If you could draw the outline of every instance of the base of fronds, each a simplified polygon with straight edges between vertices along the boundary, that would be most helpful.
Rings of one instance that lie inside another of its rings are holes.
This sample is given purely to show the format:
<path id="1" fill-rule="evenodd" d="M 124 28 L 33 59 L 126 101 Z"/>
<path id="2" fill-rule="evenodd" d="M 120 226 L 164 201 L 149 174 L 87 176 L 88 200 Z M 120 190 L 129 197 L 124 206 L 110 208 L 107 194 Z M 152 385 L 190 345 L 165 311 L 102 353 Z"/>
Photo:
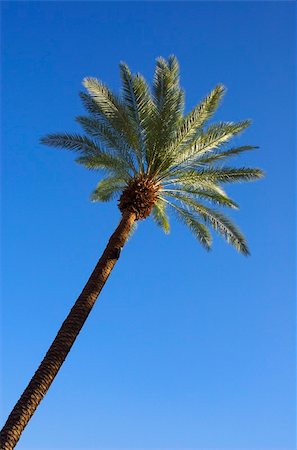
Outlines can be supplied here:
<path id="1" fill-rule="evenodd" d="M 134 212 L 136 215 L 136 220 L 144 219 L 149 216 L 155 203 L 157 199 L 157 194 L 160 187 L 152 180 L 143 175 L 137 177 L 130 180 L 127 186 L 124 190 L 119 200 L 118 206 L 121 212 L 128 211 Z"/>

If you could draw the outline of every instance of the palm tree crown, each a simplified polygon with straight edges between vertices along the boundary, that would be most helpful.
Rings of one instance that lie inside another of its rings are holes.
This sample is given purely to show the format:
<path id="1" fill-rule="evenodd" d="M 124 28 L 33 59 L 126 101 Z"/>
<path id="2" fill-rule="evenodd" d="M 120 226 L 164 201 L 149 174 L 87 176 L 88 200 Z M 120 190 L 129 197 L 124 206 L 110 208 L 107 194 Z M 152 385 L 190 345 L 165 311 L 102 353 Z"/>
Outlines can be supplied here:
<path id="1" fill-rule="evenodd" d="M 152 213 L 153 218 L 168 234 L 169 230 L 168 209 L 172 210 L 184 224 L 188 226 L 206 249 L 211 247 L 212 239 L 209 230 L 209 226 L 220 234 L 239 251 L 245 255 L 249 253 L 245 238 L 232 221 L 212 206 L 238 208 L 236 203 L 223 191 L 222 184 L 239 181 L 250 181 L 263 177 L 263 171 L 255 168 L 236 168 L 220 164 L 228 158 L 258 147 L 246 146 L 226 148 L 226 144 L 250 125 L 249 119 L 239 122 L 221 122 L 209 125 L 207 123 L 217 109 L 225 90 L 223 85 L 217 86 L 191 111 L 184 116 L 184 93 L 180 86 L 178 61 L 173 55 L 167 59 L 157 58 L 153 82 L 151 90 L 143 77 L 139 74 L 133 75 L 125 63 L 120 64 L 122 91 L 120 96 L 114 95 L 108 87 L 95 78 L 84 78 L 83 83 L 88 92 L 79 94 L 89 115 L 76 117 L 78 122 L 86 134 L 51 134 L 40 139 L 43 144 L 75 151 L 79 154 L 76 161 L 89 169 L 104 170 L 106 175 L 98 184 L 91 196 L 93 201 L 109 201 L 118 195 L 120 212 L 133 211 L 137 220 L 146 218 Z"/>

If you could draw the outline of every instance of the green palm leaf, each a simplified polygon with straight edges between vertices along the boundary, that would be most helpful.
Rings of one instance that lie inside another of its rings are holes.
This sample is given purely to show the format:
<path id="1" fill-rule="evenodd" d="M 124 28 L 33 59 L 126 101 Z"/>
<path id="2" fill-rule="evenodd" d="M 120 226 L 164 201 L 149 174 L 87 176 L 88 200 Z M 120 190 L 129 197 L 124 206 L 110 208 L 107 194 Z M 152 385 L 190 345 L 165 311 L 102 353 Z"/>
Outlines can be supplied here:
<path id="1" fill-rule="evenodd" d="M 184 184 L 188 185 L 197 186 L 205 181 L 208 181 L 212 183 L 226 183 L 242 181 L 251 181 L 262 178 L 264 174 L 262 170 L 257 168 L 238 168 L 224 167 L 222 168 L 214 168 L 195 170 L 186 170 L 180 169 L 172 174 L 172 178 L 168 178 L 168 182 L 170 181 L 179 184 Z"/>
<path id="2" fill-rule="evenodd" d="M 120 67 L 123 89 L 123 98 L 132 122 L 134 123 L 138 141 L 137 148 L 137 158 L 140 170 L 143 174 L 144 170 L 145 161 L 148 162 L 151 148 L 154 144 L 154 138 L 155 134 L 151 125 L 153 119 L 156 115 L 156 108 L 151 98 L 148 86 L 144 78 L 138 74 L 133 76 L 129 68 L 125 63 L 121 63 Z"/>
<path id="3" fill-rule="evenodd" d="M 179 150 L 180 151 L 184 145 L 188 144 L 197 134 L 199 128 L 203 126 L 208 119 L 214 114 L 224 93 L 225 89 L 223 85 L 218 85 L 211 91 L 209 95 L 202 100 L 200 104 L 195 107 L 183 120 L 180 127 L 176 132 L 175 140 L 170 144 L 171 148 L 171 152 Z"/>
<path id="4" fill-rule="evenodd" d="M 105 85 L 95 78 L 88 77 L 83 80 L 84 85 L 88 91 L 89 95 L 82 93 L 81 97 L 87 109 L 94 114 L 98 116 L 102 120 L 108 121 L 117 131 L 119 133 L 124 136 L 130 146 L 134 148 L 137 147 L 137 142 L 135 134 L 135 128 L 133 124 L 130 120 L 125 107 L 117 96 L 114 95 Z"/>
<path id="5" fill-rule="evenodd" d="M 158 168 L 159 164 L 162 163 L 166 154 L 163 150 L 174 135 L 182 119 L 184 104 L 184 93 L 179 85 L 179 67 L 175 56 L 170 56 L 168 62 L 162 58 L 157 58 L 152 93 L 157 112 L 152 125 L 155 135 L 155 148 L 150 161 L 150 173 L 154 173 Z"/>
<path id="6" fill-rule="evenodd" d="M 112 199 L 123 190 L 125 183 L 123 179 L 116 177 L 107 177 L 109 178 L 102 179 L 97 185 L 96 189 L 92 192 L 91 196 L 91 200 L 93 201 L 97 201 L 106 202 L 111 200 Z"/>
<path id="7" fill-rule="evenodd" d="M 165 196 L 167 192 L 172 194 L 177 193 L 183 193 L 188 195 L 194 198 L 200 198 L 208 201 L 216 205 L 233 208 L 234 209 L 238 209 L 238 205 L 231 199 L 227 195 L 217 191 L 216 189 L 212 189 L 208 187 L 204 187 L 204 189 L 195 189 L 188 186 L 182 186 L 181 190 L 177 188 L 167 189 L 162 190 Z"/>
<path id="8" fill-rule="evenodd" d="M 87 137 L 76 134 L 62 133 L 53 133 L 45 136 L 40 139 L 40 142 L 48 146 L 66 149 L 76 152 L 81 152 L 85 154 L 97 154 L 102 152 L 99 147 L 95 141 Z"/>
<path id="9" fill-rule="evenodd" d="M 188 147 L 187 147 L 176 157 L 175 164 L 181 165 L 181 164 L 189 166 L 198 158 L 207 152 L 220 147 L 249 126 L 251 122 L 248 120 L 236 123 L 228 122 L 223 122 L 213 125 L 209 126 L 205 131 L 199 133 L 199 135 L 195 141 Z"/>
<path id="10" fill-rule="evenodd" d="M 215 162 L 219 160 L 220 161 L 228 158 L 232 156 L 235 156 L 243 152 L 257 149 L 260 147 L 254 146 L 239 146 L 241 147 L 236 147 L 225 151 L 213 154 L 209 156 L 203 157 L 202 158 L 198 160 L 198 164 L 209 164 Z"/>
<path id="11" fill-rule="evenodd" d="M 75 160 L 78 164 L 82 165 L 88 169 L 93 170 L 108 170 L 106 171 L 122 176 L 127 182 L 131 177 L 129 171 L 129 167 L 122 160 L 115 156 L 105 153 L 101 153 L 100 155 L 84 156 L 80 157 Z"/>
<path id="12" fill-rule="evenodd" d="M 170 228 L 168 216 L 166 212 L 166 203 L 161 199 L 163 198 L 158 198 L 154 206 L 152 211 L 152 215 L 154 220 L 164 231 L 167 235 L 170 232 Z"/>
<path id="13" fill-rule="evenodd" d="M 103 150 L 102 151 L 95 141 L 86 137 L 75 134 L 51 134 L 41 138 L 41 143 L 49 146 L 62 148 L 76 152 L 79 152 L 83 155 L 76 159 L 76 162 L 83 165 L 89 169 L 103 169 L 124 175 L 127 180 L 130 176 L 129 170 L 130 168 L 126 160 Z"/>
<path id="14" fill-rule="evenodd" d="M 210 234 L 206 226 L 200 222 L 194 214 L 185 208 L 172 203 L 164 199 L 170 206 L 180 220 L 190 229 L 193 234 L 199 241 L 206 250 L 210 250 L 212 243 L 212 239 Z"/>
<path id="15" fill-rule="evenodd" d="M 232 244 L 238 251 L 245 255 L 249 254 L 248 246 L 244 237 L 238 228 L 225 216 L 217 211 L 207 207 L 184 194 L 176 193 L 171 194 L 167 194 L 171 196 L 178 200 L 183 204 L 187 205 L 202 217 L 206 224 L 208 224 L 212 226 L 214 230 L 218 232 L 227 242 Z"/>
<path id="16" fill-rule="evenodd" d="M 98 118 L 89 116 L 77 116 L 76 120 L 82 127 L 86 133 L 97 139 L 99 139 L 107 146 L 114 149 L 119 147 L 123 145 L 123 142 L 115 131 L 108 123 L 104 123 L 103 121 L 99 121 Z"/>
<path id="17" fill-rule="evenodd" d="M 100 121 L 96 117 L 78 116 L 76 119 L 77 121 L 83 128 L 86 133 L 91 135 L 94 138 L 98 139 L 110 149 L 116 152 L 120 159 L 126 162 L 126 165 L 131 169 L 134 174 L 138 173 L 133 160 L 133 155 L 131 152 L 130 148 L 125 141 L 122 136 L 118 134 L 116 130 L 107 123 Z"/>

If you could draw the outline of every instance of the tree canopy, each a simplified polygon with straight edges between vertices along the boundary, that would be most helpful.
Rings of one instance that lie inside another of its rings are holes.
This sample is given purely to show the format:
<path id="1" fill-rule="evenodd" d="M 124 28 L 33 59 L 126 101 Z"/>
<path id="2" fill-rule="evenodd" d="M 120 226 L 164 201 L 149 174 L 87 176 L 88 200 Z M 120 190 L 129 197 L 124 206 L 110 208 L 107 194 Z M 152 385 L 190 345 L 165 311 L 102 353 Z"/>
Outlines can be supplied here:
<path id="1" fill-rule="evenodd" d="M 82 81 L 87 92 L 79 93 L 88 115 L 78 116 L 76 120 L 83 127 L 84 134 L 65 133 L 49 134 L 41 139 L 42 144 L 67 149 L 77 153 L 76 162 L 92 170 L 104 170 L 104 175 L 91 195 L 91 200 L 105 202 L 120 196 L 134 180 L 147 180 L 154 186 L 156 192 L 151 209 L 153 219 L 167 234 L 170 229 L 168 211 L 171 210 L 187 226 L 206 249 L 210 249 L 212 242 L 210 229 L 214 230 L 243 254 L 249 254 L 247 243 L 243 235 L 236 225 L 217 208 L 221 207 L 238 209 L 238 205 L 227 195 L 222 185 L 229 183 L 255 180 L 263 176 L 262 169 L 246 167 L 233 167 L 225 164 L 230 158 L 259 147 L 247 145 L 236 147 L 226 147 L 231 139 L 242 132 L 250 125 L 251 121 L 208 123 L 220 104 L 226 88 L 219 84 L 195 107 L 189 113 L 184 114 L 184 92 L 180 85 L 179 65 L 175 56 L 171 56 L 166 60 L 161 57 L 157 59 L 153 81 L 151 88 L 141 74 L 132 74 L 126 63 L 120 63 L 120 71 L 122 86 L 120 95 L 116 95 L 104 84 L 96 78 L 87 77 Z"/>

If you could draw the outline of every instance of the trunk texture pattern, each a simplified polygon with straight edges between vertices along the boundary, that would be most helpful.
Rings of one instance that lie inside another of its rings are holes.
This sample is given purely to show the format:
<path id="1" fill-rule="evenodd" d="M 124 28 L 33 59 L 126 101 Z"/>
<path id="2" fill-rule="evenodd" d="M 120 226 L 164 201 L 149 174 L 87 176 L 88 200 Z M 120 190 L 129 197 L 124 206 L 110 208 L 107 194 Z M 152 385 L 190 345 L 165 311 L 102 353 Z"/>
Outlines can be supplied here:
<path id="1" fill-rule="evenodd" d="M 121 220 L 117 228 L 111 237 L 102 255 L 79 297 L 61 327 L 57 335 L 37 370 L 19 400 L 16 404 L 8 418 L 0 434 L 0 446 L 1 450 L 12 450 L 17 443 L 23 431 L 36 409 L 48 390 L 64 361 L 87 318 L 100 292 L 108 278 L 111 271 L 119 258 L 121 250 L 127 240 L 133 224 L 136 218 L 135 214 L 131 212 L 124 212 Z"/>

